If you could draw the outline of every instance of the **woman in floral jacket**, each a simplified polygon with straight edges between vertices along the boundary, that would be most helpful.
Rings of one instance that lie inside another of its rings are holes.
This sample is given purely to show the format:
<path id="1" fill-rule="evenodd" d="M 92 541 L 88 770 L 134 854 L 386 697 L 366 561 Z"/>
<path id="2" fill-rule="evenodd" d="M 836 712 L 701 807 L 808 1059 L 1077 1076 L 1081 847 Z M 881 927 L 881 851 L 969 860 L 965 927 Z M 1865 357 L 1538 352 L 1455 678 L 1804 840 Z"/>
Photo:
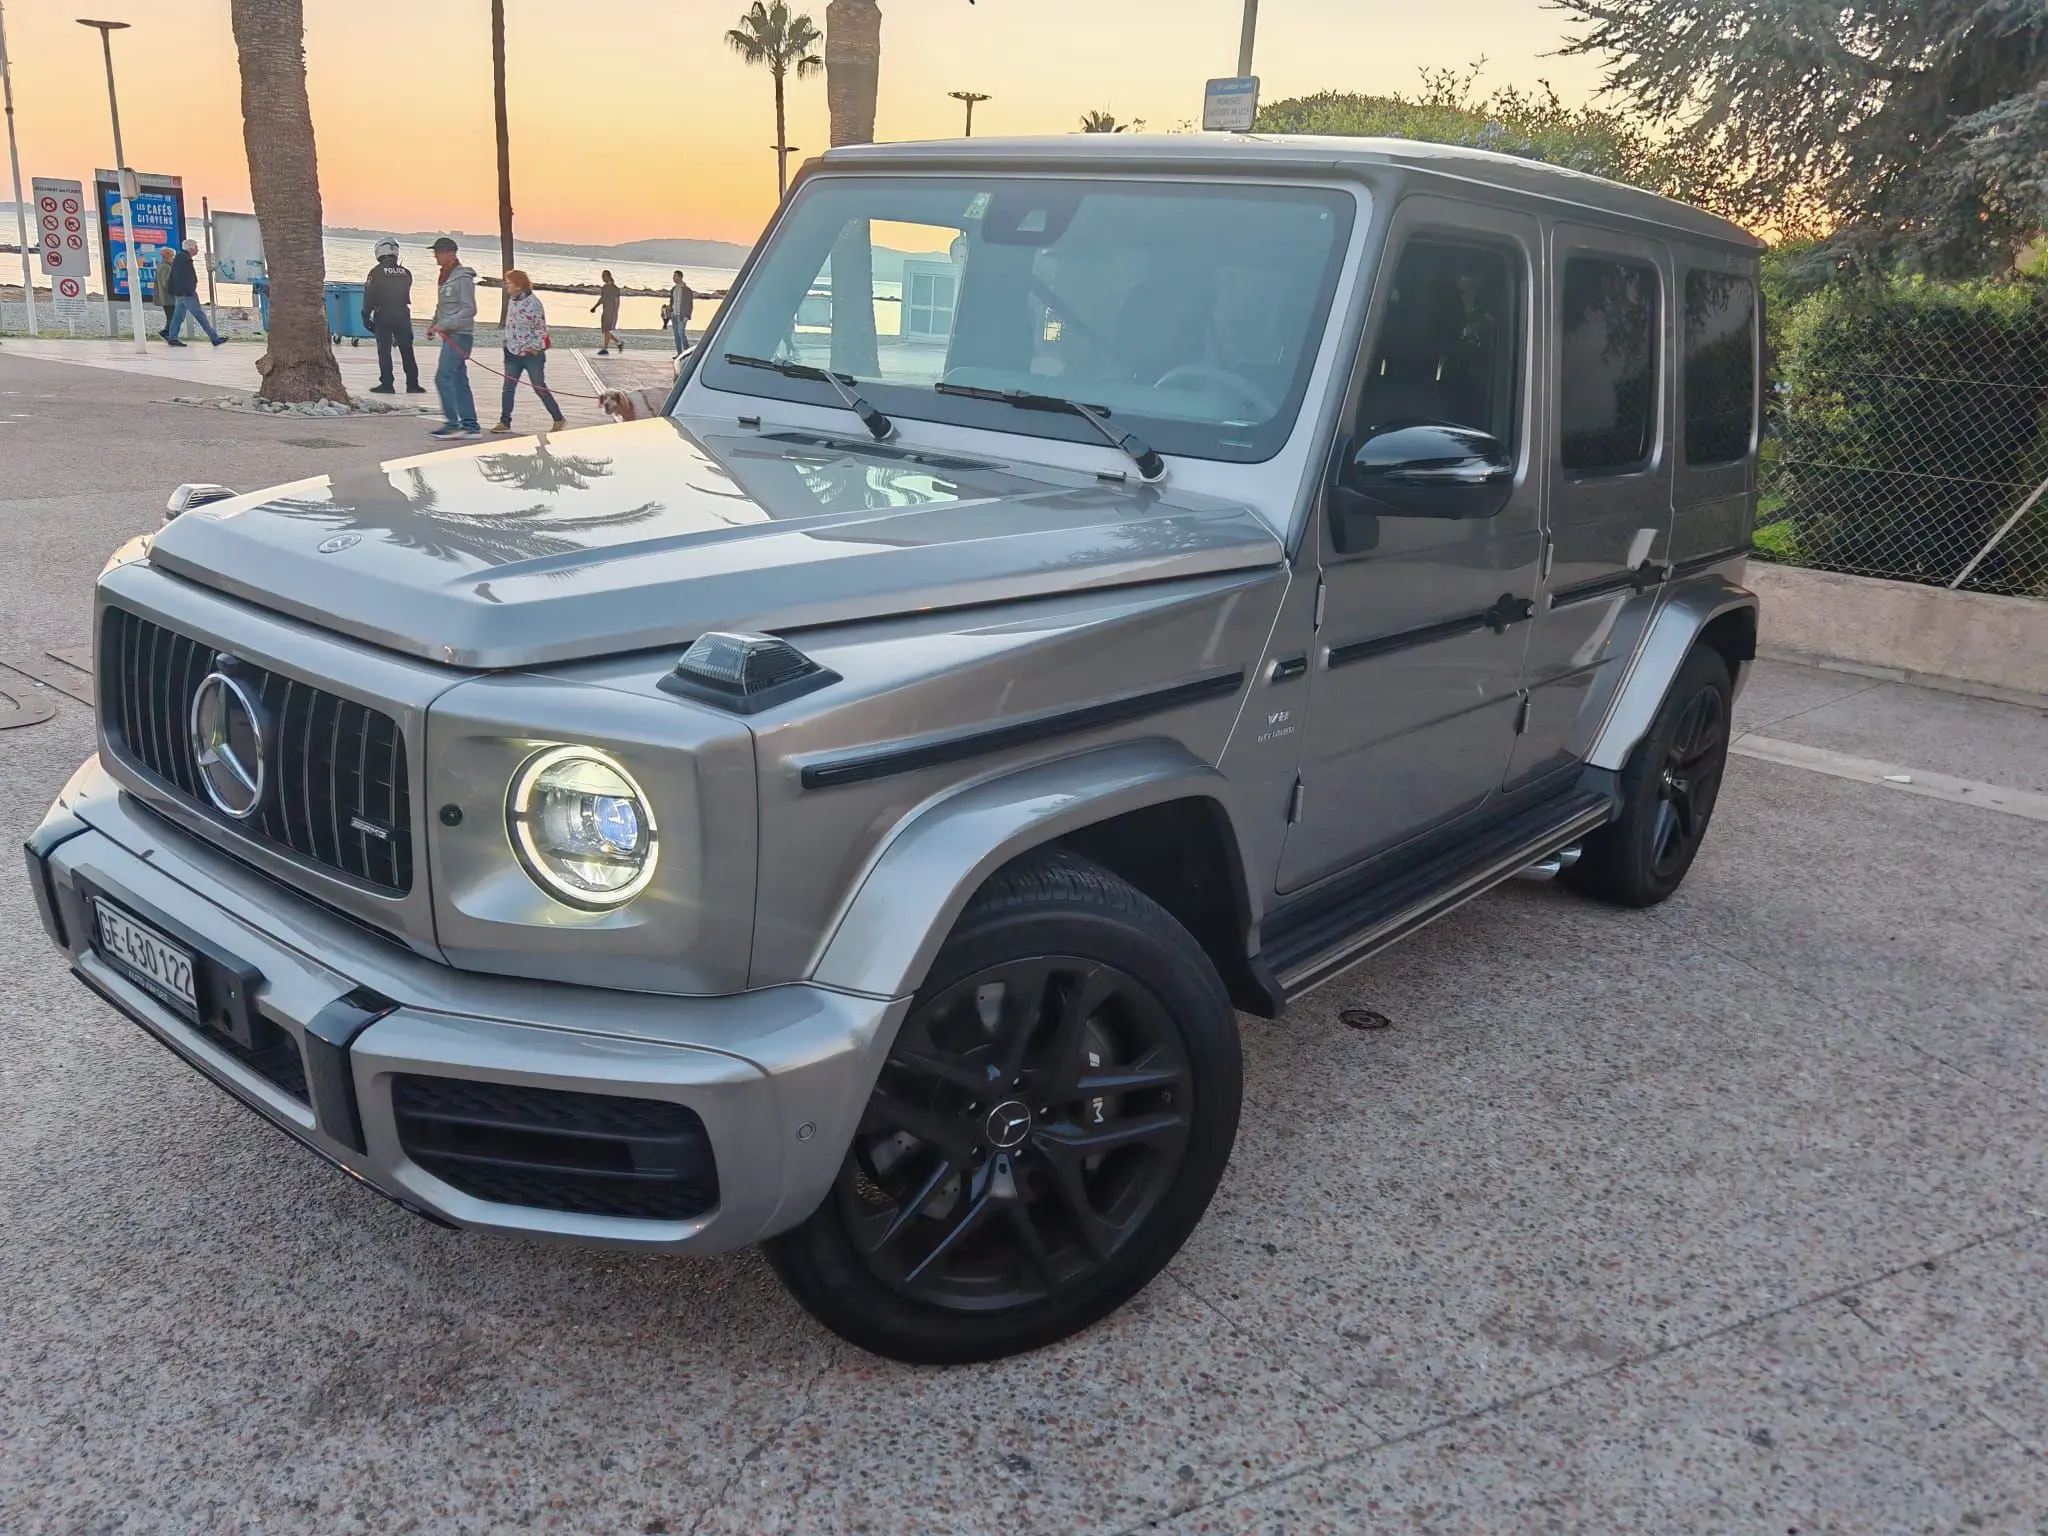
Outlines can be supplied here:
<path id="1" fill-rule="evenodd" d="M 522 375 L 529 377 L 542 406 L 549 412 L 554 430 L 563 430 L 567 426 L 557 401 L 545 382 L 545 365 L 548 336 L 545 312 L 527 274 L 518 269 L 508 269 L 503 276 L 509 298 L 503 332 L 505 362 L 501 414 L 491 431 L 498 434 L 509 433 L 517 385 Z"/>

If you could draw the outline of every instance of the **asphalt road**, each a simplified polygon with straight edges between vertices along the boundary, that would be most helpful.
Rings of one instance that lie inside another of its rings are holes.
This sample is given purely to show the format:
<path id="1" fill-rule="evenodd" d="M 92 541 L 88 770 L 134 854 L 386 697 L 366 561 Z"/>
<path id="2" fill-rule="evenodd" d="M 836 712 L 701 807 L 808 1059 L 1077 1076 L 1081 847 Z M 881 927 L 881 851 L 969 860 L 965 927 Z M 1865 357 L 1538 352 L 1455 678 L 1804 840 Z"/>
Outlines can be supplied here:
<path id="1" fill-rule="evenodd" d="M 677 1261 L 536 1248 L 433 1229 L 352 1185 L 241 1110 L 71 981 L 39 933 L 17 865 L 0 890 L 0 1531 L 1139 1532 L 2048 1530 L 2048 823 L 1745 758 L 1734 760 L 1711 840 L 1682 893 L 1652 913 L 1605 911 L 1550 887 L 1512 884 L 1318 992 L 1284 1022 L 1243 1021 L 1249 1082 L 1237 1156 L 1209 1217 L 1165 1276 L 1118 1316 L 1069 1344 L 991 1368 L 915 1371 L 860 1356 L 809 1323 L 753 1255 Z M 164 381 L 12 359 L 0 348 L 0 662 L 85 642 L 91 579 L 110 546 L 156 521 L 165 489 L 182 478 L 251 486 L 417 448 L 418 422 L 282 422 L 169 406 Z M 2023 789 L 2042 789 L 2048 713 L 1767 665 L 1741 706 L 1742 724 L 1775 737 Z M 0 733 L 0 834 L 18 841 L 92 741 L 87 710 L 60 697 L 45 723 Z M 1347 1028 L 1349 1007 L 1376 1009 L 1391 1028 Z"/>

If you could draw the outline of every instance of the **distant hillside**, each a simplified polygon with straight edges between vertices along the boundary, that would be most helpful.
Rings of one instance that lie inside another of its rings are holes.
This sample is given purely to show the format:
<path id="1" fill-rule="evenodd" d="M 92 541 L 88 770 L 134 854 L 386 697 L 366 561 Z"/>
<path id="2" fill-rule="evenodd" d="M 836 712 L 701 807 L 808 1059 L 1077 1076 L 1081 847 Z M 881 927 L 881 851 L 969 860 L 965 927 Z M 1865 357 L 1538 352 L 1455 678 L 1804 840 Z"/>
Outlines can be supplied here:
<path id="1" fill-rule="evenodd" d="M 597 260 L 608 259 L 717 268 L 737 268 L 749 253 L 751 247 L 725 241 L 671 237 L 646 239 L 611 245 L 518 240 L 518 249 L 538 254 L 573 256 Z M 408 244 L 425 244 L 443 232 L 401 232 L 349 227 L 326 227 L 325 234 L 345 238 L 374 239 L 390 234 Z M 496 247 L 497 234 L 450 231 L 460 243 Z"/>

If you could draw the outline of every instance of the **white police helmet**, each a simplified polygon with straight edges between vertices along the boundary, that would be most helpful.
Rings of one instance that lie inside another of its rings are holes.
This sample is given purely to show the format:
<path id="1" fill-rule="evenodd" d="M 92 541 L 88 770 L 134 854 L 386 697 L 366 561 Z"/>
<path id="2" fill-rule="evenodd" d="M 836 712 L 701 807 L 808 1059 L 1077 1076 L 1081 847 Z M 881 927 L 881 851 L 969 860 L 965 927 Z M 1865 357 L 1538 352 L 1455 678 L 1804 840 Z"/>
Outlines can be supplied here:
<path id="1" fill-rule="evenodd" d="M 380 259 L 388 255 L 395 258 L 399 253 L 399 244 L 395 238 L 385 237 L 376 242 L 374 248 L 375 255 Z"/>

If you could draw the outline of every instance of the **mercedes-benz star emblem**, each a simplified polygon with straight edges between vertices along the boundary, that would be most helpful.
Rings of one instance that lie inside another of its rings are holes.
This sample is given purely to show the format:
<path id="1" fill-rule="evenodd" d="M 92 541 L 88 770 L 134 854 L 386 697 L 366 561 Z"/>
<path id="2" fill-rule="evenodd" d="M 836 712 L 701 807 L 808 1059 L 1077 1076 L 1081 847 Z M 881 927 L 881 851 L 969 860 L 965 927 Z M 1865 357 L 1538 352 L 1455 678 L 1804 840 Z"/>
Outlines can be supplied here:
<path id="1" fill-rule="evenodd" d="M 237 819 L 248 819 L 261 806 L 266 785 L 267 755 L 261 711 L 257 702 L 240 682 L 220 671 L 211 672 L 200 682 L 193 695 L 189 719 L 189 736 L 199 776 L 208 798 L 226 814 Z"/>
<path id="2" fill-rule="evenodd" d="M 1033 1118 L 1028 1107 L 1019 1101 L 1012 1100 L 997 1105 L 988 1113 L 984 1130 L 991 1145 L 1000 1150 L 1011 1150 L 1023 1144 L 1032 1126 Z"/>

